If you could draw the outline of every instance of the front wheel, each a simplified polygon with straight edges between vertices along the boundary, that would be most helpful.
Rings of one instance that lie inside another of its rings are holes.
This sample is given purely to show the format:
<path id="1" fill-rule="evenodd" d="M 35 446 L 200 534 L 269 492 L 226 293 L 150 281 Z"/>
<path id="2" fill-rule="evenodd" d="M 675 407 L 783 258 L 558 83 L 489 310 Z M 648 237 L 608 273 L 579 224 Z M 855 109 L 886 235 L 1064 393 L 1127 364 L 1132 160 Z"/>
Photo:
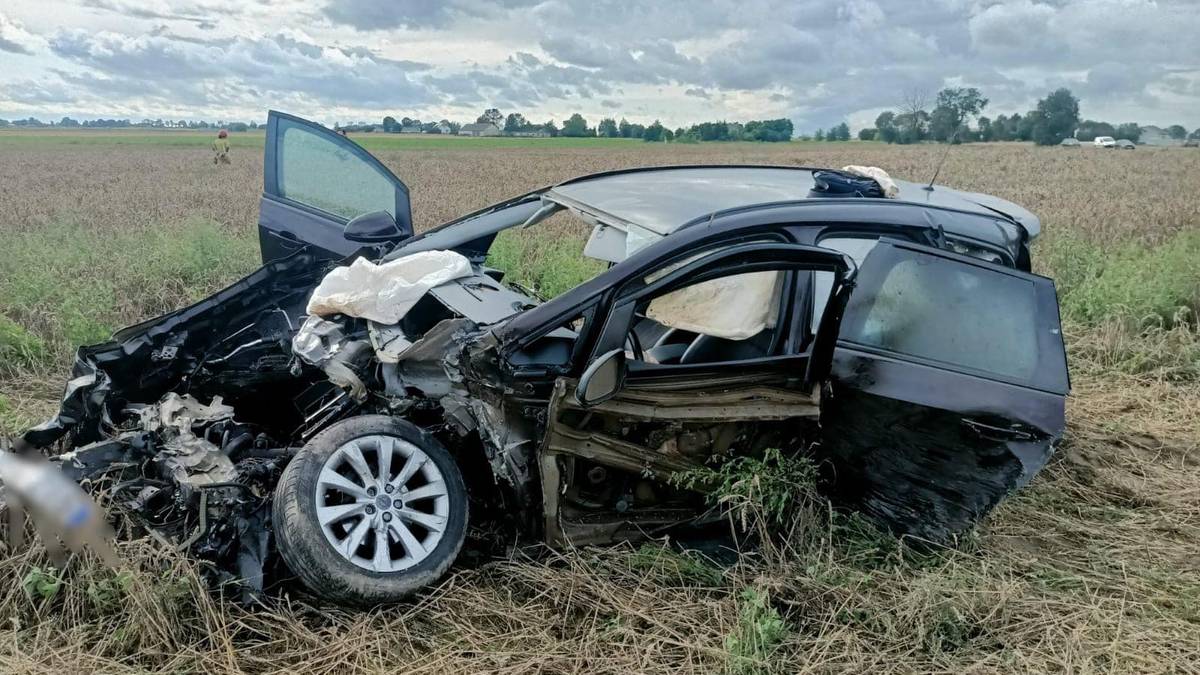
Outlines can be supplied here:
<path id="1" fill-rule="evenodd" d="M 336 603 L 366 605 L 397 601 L 438 580 L 455 561 L 465 538 L 469 502 L 459 468 L 447 450 L 426 432 L 405 421 L 381 415 L 355 417 L 333 425 L 313 438 L 287 466 L 276 489 L 272 516 L 279 552 L 290 570 L 316 595 Z"/>

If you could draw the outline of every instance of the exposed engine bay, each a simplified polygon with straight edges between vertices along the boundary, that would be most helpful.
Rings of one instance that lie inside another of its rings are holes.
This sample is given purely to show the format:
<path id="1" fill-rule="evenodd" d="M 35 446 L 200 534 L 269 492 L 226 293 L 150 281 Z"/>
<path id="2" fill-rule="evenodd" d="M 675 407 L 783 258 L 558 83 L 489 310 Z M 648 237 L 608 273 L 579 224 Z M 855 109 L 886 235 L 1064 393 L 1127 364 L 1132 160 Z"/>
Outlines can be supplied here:
<path id="1" fill-rule="evenodd" d="M 731 417 L 729 403 L 740 397 L 761 402 L 763 421 L 794 418 L 798 408 L 815 417 L 816 409 L 807 395 L 770 402 L 768 389 L 716 394 L 710 421 L 673 421 L 670 400 L 612 403 L 584 412 L 568 395 L 567 379 L 551 390 L 516 391 L 502 384 L 490 327 L 540 302 L 502 283 L 497 271 L 466 263 L 457 277 L 419 293 L 396 323 L 386 324 L 325 309 L 326 316 L 304 313 L 323 301 L 312 262 L 299 255 L 267 266 L 214 297 L 163 318 L 121 331 L 112 342 L 81 349 L 58 416 L 25 434 L 26 444 L 67 449 L 54 458 L 69 477 L 94 493 L 104 493 L 156 538 L 203 561 L 216 582 L 241 580 L 249 592 L 261 590 L 271 548 L 270 500 L 284 466 L 303 444 L 336 421 L 368 413 L 401 416 L 421 425 L 457 454 L 479 455 L 491 475 L 467 475 L 474 496 L 500 502 L 521 528 L 544 532 L 552 544 L 593 543 L 646 534 L 664 526 L 715 518 L 697 494 L 671 487 L 666 480 L 673 471 L 701 465 L 711 453 L 725 453 L 738 446 L 779 446 L 796 428 L 758 426 L 749 432 L 742 411 Z M 577 334 L 565 324 L 530 349 L 525 359 L 564 360 Z M 653 457 L 638 454 L 637 446 L 658 448 Z M 536 450 L 545 441 L 548 450 L 537 467 Z M 580 453 L 572 440 L 585 437 L 588 450 Z M 696 406 L 690 397 L 675 404 Z"/>

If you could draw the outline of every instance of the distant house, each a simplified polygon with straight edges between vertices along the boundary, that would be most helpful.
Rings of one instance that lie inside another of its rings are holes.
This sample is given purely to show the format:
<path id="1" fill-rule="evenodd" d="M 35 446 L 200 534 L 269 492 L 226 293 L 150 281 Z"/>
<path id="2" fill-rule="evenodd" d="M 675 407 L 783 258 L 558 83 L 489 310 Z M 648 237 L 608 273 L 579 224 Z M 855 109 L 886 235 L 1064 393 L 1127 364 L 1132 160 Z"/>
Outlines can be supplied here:
<path id="1" fill-rule="evenodd" d="M 486 122 L 484 123 L 476 123 L 464 125 L 461 128 L 458 135 L 478 137 L 483 136 L 498 136 L 502 133 L 500 127 L 493 123 Z"/>
<path id="2" fill-rule="evenodd" d="M 543 128 L 536 128 L 536 129 L 521 131 L 516 131 L 508 133 L 507 135 L 515 137 L 549 137 L 549 133 Z"/>
<path id="3" fill-rule="evenodd" d="M 443 121 L 437 123 L 434 128 L 436 129 L 437 133 L 444 134 L 451 134 L 452 130 L 451 126 L 447 122 Z"/>
<path id="4" fill-rule="evenodd" d="M 1170 137 L 1166 130 L 1154 125 L 1149 125 L 1140 127 L 1141 134 L 1138 140 L 1139 144 L 1154 146 L 1175 146 L 1182 145 L 1184 141 L 1181 139 L 1174 139 Z"/>
<path id="5" fill-rule="evenodd" d="M 422 128 L 418 125 L 408 125 L 400 127 L 400 134 L 417 134 L 422 133 Z"/>

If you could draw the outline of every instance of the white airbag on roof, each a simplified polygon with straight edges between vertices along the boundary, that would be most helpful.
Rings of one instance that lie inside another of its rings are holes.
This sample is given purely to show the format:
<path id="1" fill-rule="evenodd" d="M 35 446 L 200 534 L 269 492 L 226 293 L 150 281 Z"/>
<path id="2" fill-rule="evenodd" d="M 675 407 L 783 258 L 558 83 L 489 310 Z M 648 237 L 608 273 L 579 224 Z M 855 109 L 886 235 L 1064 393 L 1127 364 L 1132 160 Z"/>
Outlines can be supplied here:
<path id="1" fill-rule="evenodd" d="M 334 269 L 325 276 L 310 297 L 306 310 L 309 315 L 328 316 L 339 314 L 363 318 L 382 324 L 389 325 L 397 323 L 428 290 L 455 279 L 471 274 L 471 265 L 465 257 L 453 251 L 424 251 L 407 256 L 379 265 L 363 258 L 356 259 L 351 265 Z"/>
<path id="2" fill-rule="evenodd" d="M 899 193 L 899 188 L 894 181 L 886 171 L 878 167 L 853 165 L 843 166 L 842 171 L 855 175 L 875 180 L 878 183 L 886 198 L 896 198 Z"/>
<path id="3" fill-rule="evenodd" d="M 710 280 L 682 288 L 651 300 L 646 312 L 647 317 L 665 326 L 731 340 L 743 340 L 754 336 L 766 329 L 774 327 L 777 322 L 782 273 L 774 271 L 741 274 Z"/>

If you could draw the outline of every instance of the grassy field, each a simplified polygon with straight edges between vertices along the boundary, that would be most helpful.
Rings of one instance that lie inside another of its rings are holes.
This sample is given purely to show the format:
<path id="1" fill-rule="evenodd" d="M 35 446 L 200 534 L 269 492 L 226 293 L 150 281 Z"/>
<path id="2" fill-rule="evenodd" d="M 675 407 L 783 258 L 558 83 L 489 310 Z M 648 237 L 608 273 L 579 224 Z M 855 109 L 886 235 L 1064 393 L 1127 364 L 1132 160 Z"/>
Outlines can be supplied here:
<path id="1" fill-rule="evenodd" d="M 1109 152 L 1005 144 L 952 148 L 938 182 L 1012 199 L 1042 216 L 1045 234 L 1034 250 L 1034 267 L 1058 282 L 1073 378 L 1066 439 L 1051 466 L 955 549 L 919 555 L 863 527 L 812 509 L 779 549 L 748 555 L 730 568 L 656 545 L 556 552 L 521 547 L 502 560 L 466 561 L 438 587 L 403 605 L 359 613 L 323 607 L 298 594 L 250 611 L 225 603 L 202 589 L 190 563 L 147 540 L 119 544 L 130 566 L 116 575 L 78 559 L 65 572 L 50 571 L 38 550 L 0 555 L 0 617 L 10 629 L 0 647 L 0 669 L 9 672 L 145 671 L 354 672 L 683 672 L 919 671 L 1200 672 L 1200 338 L 1195 313 L 1200 304 L 1200 152 L 1183 149 Z M 209 293 L 256 266 L 255 220 L 261 183 L 261 151 L 235 142 L 234 165 L 213 167 L 204 140 L 92 136 L 1 133 L 0 158 L 0 432 L 16 432 L 53 411 L 75 346 Z M 506 145 L 486 139 L 442 139 L 430 145 L 398 138 L 377 154 L 410 184 L 419 230 L 499 199 L 578 174 L 637 164 L 758 163 L 828 166 L 871 163 L 905 179 L 927 179 L 944 148 L 869 144 L 675 145 L 589 141 L 577 148 L 534 139 Z M 570 282 L 582 231 L 565 224 L 505 242 L 502 263 L 549 292 Z"/>

